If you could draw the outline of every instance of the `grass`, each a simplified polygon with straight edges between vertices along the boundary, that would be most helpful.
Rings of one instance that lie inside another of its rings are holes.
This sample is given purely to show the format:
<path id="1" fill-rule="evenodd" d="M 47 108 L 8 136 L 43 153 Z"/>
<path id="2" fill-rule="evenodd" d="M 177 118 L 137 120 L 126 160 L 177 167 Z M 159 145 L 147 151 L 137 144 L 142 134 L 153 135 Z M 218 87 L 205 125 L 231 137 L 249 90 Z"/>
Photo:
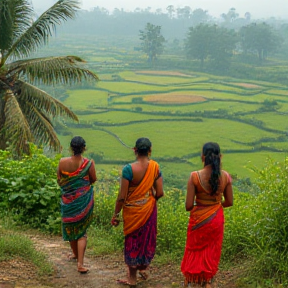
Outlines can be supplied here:
<path id="1" fill-rule="evenodd" d="M 98 76 L 106 80 L 96 84 L 95 90 L 75 90 L 69 91 L 69 96 L 63 103 L 75 111 L 83 112 L 79 115 L 80 123 L 87 123 L 100 122 L 106 126 L 88 128 L 80 127 L 68 128 L 72 135 L 81 135 L 86 139 L 88 148 L 87 155 L 92 152 L 111 162 L 102 166 L 105 171 L 115 163 L 126 163 L 134 160 L 133 151 L 126 148 L 113 135 L 119 137 L 127 146 L 132 147 L 138 137 L 149 137 L 153 144 L 153 157 L 158 159 L 164 173 L 170 177 L 169 184 L 174 181 L 170 180 L 177 177 L 185 183 L 178 183 L 181 187 L 185 186 L 187 176 L 192 169 L 198 167 L 199 159 L 197 155 L 201 150 L 201 146 L 208 141 L 218 142 L 224 154 L 224 167 L 233 174 L 244 178 L 253 177 L 253 173 L 248 167 L 250 162 L 262 168 L 266 157 L 274 157 L 278 160 L 285 156 L 281 153 L 258 151 L 261 145 L 252 143 L 260 143 L 265 140 L 262 146 L 286 149 L 283 140 L 277 140 L 282 134 L 265 131 L 258 126 L 257 121 L 265 127 L 283 131 L 287 130 L 285 113 L 288 108 L 288 98 L 282 85 L 260 81 L 248 81 L 199 73 L 194 73 L 187 77 L 186 72 L 176 71 L 151 71 L 147 70 L 137 71 L 125 70 L 120 72 L 112 71 Z M 284 116 L 276 112 L 255 112 L 263 107 L 265 100 L 276 100 L 279 104 L 277 108 Z M 181 95 L 196 96 L 202 96 L 209 100 L 204 102 L 186 103 Z M 59 136 L 65 153 L 69 153 L 68 147 L 71 136 Z M 163 103 L 152 104 L 147 102 L 154 97 L 162 97 Z M 105 107 L 107 112 L 83 115 L 86 111 L 90 113 L 97 112 L 96 107 Z M 174 98 L 179 104 L 175 103 L 165 104 L 166 97 Z M 250 121 L 256 123 L 251 125 L 236 121 L 236 119 Z M 122 81 L 109 81 L 118 74 Z M 142 98 L 143 103 L 135 103 L 135 98 Z M 105 128 L 112 135 L 96 129 Z M 117 52 L 111 50 L 107 55 L 108 57 Z M 194 113 L 194 117 L 188 117 L 189 113 Z M 135 112 L 140 109 L 145 113 Z M 110 100 L 108 104 L 108 94 L 110 94 Z M 216 112 L 219 118 L 214 118 Z M 112 109 L 119 109 L 123 111 L 116 111 Z M 227 116 L 235 118 L 229 120 Z M 196 118 L 202 122 L 195 122 Z"/>
<path id="2" fill-rule="evenodd" d="M 37 269 L 39 276 L 44 275 L 52 274 L 53 270 L 53 266 L 48 260 L 45 254 L 35 249 L 33 242 L 29 238 L 23 234 L 23 230 L 18 227 L 15 227 L 13 223 L 9 219 L 11 218 L 7 216 L 2 215 L 0 222 L 0 261 L 7 261 L 11 259 L 19 258 L 19 257 L 26 261 L 35 265 Z"/>
<path id="3" fill-rule="evenodd" d="M 67 106 L 72 108 L 72 110 L 83 111 L 90 108 L 88 107 L 91 105 L 103 106 L 106 107 L 107 105 L 107 92 L 100 91 L 94 90 L 71 90 L 73 91 L 68 91 L 69 95 L 69 97 L 62 102 Z"/>

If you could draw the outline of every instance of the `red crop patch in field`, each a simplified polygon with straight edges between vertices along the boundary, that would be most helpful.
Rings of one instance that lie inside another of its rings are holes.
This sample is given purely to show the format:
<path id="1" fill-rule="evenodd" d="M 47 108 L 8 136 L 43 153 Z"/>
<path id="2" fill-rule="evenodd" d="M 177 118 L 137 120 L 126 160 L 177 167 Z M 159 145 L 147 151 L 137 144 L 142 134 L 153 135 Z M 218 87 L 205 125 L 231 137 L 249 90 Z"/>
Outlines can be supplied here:
<path id="1" fill-rule="evenodd" d="M 175 76 L 188 77 L 192 77 L 194 76 L 182 73 L 175 71 L 158 71 L 147 70 L 143 71 L 137 71 L 136 74 L 148 74 L 152 75 L 167 76 Z"/>
<path id="2" fill-rule="evenodd" d="M 150 102 L 162 104 L 182 104 L 189 103 L 204 102 L 207 100 L 202 96 L 196 95 L 176 94 L 158 94 L 154 95 L 146 96 L 144 99 L 145 101 Z"/>
<path id="3" fill-rule="evenodd" d="M 241 86 L 241 87 L 254 89 L 261 88 L 261 86 L 255 84 L 245 83 L 233 83 L 234 85 Z"/>

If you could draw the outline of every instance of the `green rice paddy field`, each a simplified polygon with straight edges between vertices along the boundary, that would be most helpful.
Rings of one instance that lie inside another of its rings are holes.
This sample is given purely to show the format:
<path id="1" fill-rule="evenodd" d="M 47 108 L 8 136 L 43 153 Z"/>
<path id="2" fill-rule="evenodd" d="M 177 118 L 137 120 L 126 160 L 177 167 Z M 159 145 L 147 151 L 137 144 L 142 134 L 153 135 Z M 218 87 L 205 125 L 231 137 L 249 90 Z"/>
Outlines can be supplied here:
<path id="1" fill-rule="evenodd" d="M 121 169 L 122 165 L 134 159 L 133 151 L 128 148 L 133 146 L 137 137 L 149 137 L 153 144 L 152 158 L 158 160 L 165 175 L 171 179 L 187 179 L 191 170 L 201 168 L 200 155 L 202 145 L 208 141 L 214 141 L 219 143 L 223 154 L 223 168 L 229 171 L 236 178 L 255 178 L 254 168 L 262 169 L 268 157 L 280 161 L 284 160 L 288 151 L 287 139 L 288 125 L 288 88 L 274 83 L 245 81 L 236 79 L 213 76 L 201 73 L 191 73 L 175 71 L 127 71 L 98 74 L 101 81 L 96 84 L 94 89 L 69 91 L 69 97 L 63 102 L 79 116 L 79 123 L 66 123 L 70 135 L 60 135 L 60 139 L 64 148 L 64 153 L 68 153 L 68 145 L 72 136 L 81 135 L 86 139 L 88 150 L 86 154 L 101 155 L 101 161 L 96 164 L 97 168 L 109 171 L 113 167 Z"/>

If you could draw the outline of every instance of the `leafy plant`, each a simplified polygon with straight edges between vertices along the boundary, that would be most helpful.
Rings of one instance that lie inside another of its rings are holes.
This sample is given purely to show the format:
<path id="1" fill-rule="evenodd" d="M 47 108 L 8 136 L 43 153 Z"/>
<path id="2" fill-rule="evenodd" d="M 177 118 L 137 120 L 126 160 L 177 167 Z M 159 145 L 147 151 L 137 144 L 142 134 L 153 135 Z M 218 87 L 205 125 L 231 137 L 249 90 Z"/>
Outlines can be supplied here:
<path id="1" fill-rule="evenodd" d="M 0 136 L 0 150 L 11 146 L 13 152 L 18 155 L 29 152 L 28 142 L 34 142 L 40 144 L 47 144 L 60 152 L 61 145 L 53 128 L 52 120 L 57 116 L 65 116 L 78 121 L 77 116 L 57 99 L 35 86 L 36 83 L 50 85 L 79 83 L 84 79 L 98 79 L 97 75 L 82 66 L 84 61 L 76 56 L 49 57 L 25 59 L 41 46 L 46 44 L 58 25 L 70 18 L 74 18 L 79 4 L 78 0 L 59 0 L 50 8 L 41 15 L 38 19 L 34 20 L 34 12 L 29 0 L 2 0 L 0 4 Z"/>

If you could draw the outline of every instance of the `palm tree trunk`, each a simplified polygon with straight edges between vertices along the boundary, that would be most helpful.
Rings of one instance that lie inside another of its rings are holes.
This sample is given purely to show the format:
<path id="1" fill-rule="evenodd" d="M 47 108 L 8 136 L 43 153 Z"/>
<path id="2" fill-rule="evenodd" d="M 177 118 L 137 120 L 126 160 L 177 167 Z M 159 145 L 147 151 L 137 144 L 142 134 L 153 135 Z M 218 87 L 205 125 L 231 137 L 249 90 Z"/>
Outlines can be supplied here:
<path id="1" fill-rule="evenodd" d="M 3 130 L 2 132 L 5 122 L 5 115 L 4 111 L 5 107 L 4 93 L 3 89 L 1 92 L 0 90 L 0 150 L 5 150 L 7 148 L 6 141 L 6 140 L 3 134 L 2 135 Z"/>

